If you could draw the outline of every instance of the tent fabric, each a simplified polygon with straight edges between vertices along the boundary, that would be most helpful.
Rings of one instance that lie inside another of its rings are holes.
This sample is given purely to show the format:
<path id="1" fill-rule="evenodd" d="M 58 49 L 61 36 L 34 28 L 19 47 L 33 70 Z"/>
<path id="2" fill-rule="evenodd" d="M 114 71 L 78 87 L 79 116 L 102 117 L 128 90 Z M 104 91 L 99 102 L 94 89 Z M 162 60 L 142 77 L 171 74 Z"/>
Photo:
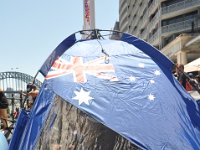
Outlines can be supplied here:
<path id="1" fill-rule="evenodd" d="M 184 66 L 184 70 L 185 72 L 189 72 L 200 71 L 200 58 L 197 59 L 189 63 Z"/>
<path id="2" fill-rule="evenodd" d="M 42 75 L 47 76 L 45 75 L 49 72 L 48 71 L 55 60 L 60 56 L 70 47 L 76 42 L 76 39 L 75 34 L 73 34 L 71 35 L 61 42 L 50 55 L 40 69 L 41 70 L 39 70 Z"/>
<path id="3" fill-rule="evenodd" d="M 134 146 L 131 143 L 124 139 L 116 133 L 93 119 L 85 113 L 80 110 L 64 100 L 60 96 L 56 96 L 53 104 L 50 111 L 47 119 L 44 126 L 39 139 L 38 140 L 36 145 L 36 149 L 63 149 L 63 150 L 68 149 L 81 149 L 92 150 L 96 149 L 109 150 L 113 149 L 114 150 L 124 149 L 129 150 L 127 149 L 134 150 L 138 148 Z"/>
<path id="4" fill-rule="evenodd" d="M 14 133 L 15 133 L 12 137 L 12 138 L 9 144 L 9 149 L 12 149 L 13 150 L 18 148 L 18 143 L 22 142 L 21 141 L 22 136 L 24 132 L 25 127 L 30 117 L 29 118 L 30 113 L 31 112 L 24 109 L 23 108 L 20 112 L 20 115 L 19 115 L 17 124 L 14 129 Z M 13 139 L 15 140 L 12 140 Z"/>
<path id="5" fill-rule="evenodd" d="M 121 40 L 107 40 L 95 39 L 76 42 L 65 50 L 60 57 L 55 54 L 62 54 L 56 50 L 47 60 L 52 60 L 56 59 L 53 64 L 46 60 L 40 71 L 45 75 L 46 79 L 34 106 L 19 145 L 19 149 L 34 149 L 37 143 L 54 102 L 55 96 L 59 96 L 80 110 L 86 113 L 100 123 L 111 129 L 142 149 L 200 149 L 200 113 L 196 103 L 175 78 L 172 73 L 173 63 L 170 61 L 156 49 L 147 43 L 133 36 L 124 33 Z"/>
<path id="6" fill-rule="evenodd" d="M 126 33 L 124 33 L 121 38 L 122 41 L 129 43 L 133 45 L 151 57 L 152 60 L 155 60 L 155 62 L 160 62 L 156 64 L 158 65 L 163 64 L 161 65 L 165 66 L 165 69 L 169 69 L 171 71 L 173 69 L 174 63 L 170 60 L 164 55 L 154 47 L 149 44 L 146 42 L 131 35 Z"/>
<path id="7" fill-rule="evenodd" d="M 29 119 L 25 122 L 27 124 L 23 124 L 24 117 L 26 119 L 23 114 L 20 113 L 20 116 L 17 122 L 15 131 L 12 137 L 11 141 L 9 145 L 9 149 L 12 150 L 13 148 L 16 150 L 20 150 L 25 149 L 30 150 L 35 148 L 35 144 L 37 143 L 37 139 L 40 134 L 41 130 L 44 125 L 45 121 L 48 116 L 48 113 L 50 109 L 53 102 L 54 98 L 56 95 L 55 94 L 48 85 L 44 82 L 40 90 L 40 92 L 36 100 L 33 108 L 29 115 Z M 23 131 L 18 130 L 18 125 L 19 127 L 23 126 L 24 127 Z"/>

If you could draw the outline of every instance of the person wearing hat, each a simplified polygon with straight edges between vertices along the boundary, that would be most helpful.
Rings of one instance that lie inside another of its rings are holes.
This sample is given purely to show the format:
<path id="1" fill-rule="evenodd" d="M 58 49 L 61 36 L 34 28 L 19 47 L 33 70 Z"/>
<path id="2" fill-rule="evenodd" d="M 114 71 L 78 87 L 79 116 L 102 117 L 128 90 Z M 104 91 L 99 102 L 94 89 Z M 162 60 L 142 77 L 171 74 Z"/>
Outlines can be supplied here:
<path id="1" fill-rule="evenodd" d="M 7 111 L 8 107 L 8 101 L 2 89 L 0 89 L 0 115 L 1 121 L 3 124 L 3 130 L 5 130 L 8 126 L 7 122 L 8 120 L 8 115 Z"/>

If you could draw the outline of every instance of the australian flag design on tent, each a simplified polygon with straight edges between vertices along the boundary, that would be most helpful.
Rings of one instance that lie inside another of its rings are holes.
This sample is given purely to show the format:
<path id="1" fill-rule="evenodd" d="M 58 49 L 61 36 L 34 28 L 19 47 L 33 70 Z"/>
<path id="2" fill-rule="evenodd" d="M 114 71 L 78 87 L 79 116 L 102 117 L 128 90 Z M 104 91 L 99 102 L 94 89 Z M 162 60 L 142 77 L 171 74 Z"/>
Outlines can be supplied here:
<path id="1" fill-rule="evenodd" d="M 200 113 L 195 101 L 192 98 L 182 87 L 172 74 L 173 63 L 169 60 L 156 49 L 147 43 L 133 36 L 124 33 L 121 40 L 89 40 L 77 42 L 60 55 L 51 55 L 46 62 L 41 68 L 40 72 L 46 77 L 45 84 L 51 87 L 53 91 L 67 101 L 97 120 L 99 122 L 118 133 L 142 149 L 151 149 L 155 150 L 160 149 L 188 149 L 186 150 L 200 149 Z M 33 133 L 25 136 L 23 144 L 32 143 L 29 139 Z M 30 118 L 31 122 L 29 126 L 35 129 L 32 125 L 36 120 Z M 106 54 L 102 53 L 102 47 Z M 32 133 L 27 130 L 26 133 Z M 31 140 L 36 140 L 36 137 Z M 38 104 L 40 99 L 38 98 Z M 29 130 L 35 130 L 30 128 Z"/>

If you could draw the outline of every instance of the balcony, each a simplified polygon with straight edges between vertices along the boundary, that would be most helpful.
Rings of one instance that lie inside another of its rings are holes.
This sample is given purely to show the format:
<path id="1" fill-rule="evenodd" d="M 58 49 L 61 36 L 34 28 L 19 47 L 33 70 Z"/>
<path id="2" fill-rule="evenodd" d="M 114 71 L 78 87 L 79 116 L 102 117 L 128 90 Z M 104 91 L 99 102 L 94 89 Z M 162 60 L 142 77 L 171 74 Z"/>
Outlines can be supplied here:
<path id="1" fill-rule="evenodd" d="M 125 24 L 129 23 L 127 21 L 127 17 L 128 16 L 124 15 L 122 17 L 121 15 L 120 21 L 121 19 L 120 23 L 120 27 L 122 25 L 123 27 L 123 24 L 127 23 Z"/>
<path id="2" fill-rule="evenodd" d="M 148 9 L 143 16 L 143 18 L 141 22 L 141 28 L 142 28 L 146 25 L 149 20 L 149 16 Z"/>
<path id="3" fill-rule="evenodd" d="M 143 15 L 146 5 L 142 4 L 140 8 L 139 6 L 138 14 L 139 16 L 143 16 Z M 144 2 L 143 1 L 143 3 L 144 3 Z"/>
<path id="4" fill-rule="evenodd" d="M 183 31 L 190 30 L 192 29 L 192 22 L 194 22 L 196 26 L 194 27 L 196 28 L 200 26 L 200 21 L 198 21 L 194 19 L 190 19 L 188 20 L 187 20 L 180 22 L 175 23 L 168 25 L 162 27 L 162 34 L 163 36 L 167 36 L 167 34 L 170 34 Z"/>
<path id="5" fill-rule="evenodd" d="M 135 19 L 133 20 L 133 24 L 131 25 L 136 26 L 137 26 L 139 21 L 140 17 L 137 15 Z"/>
<path id="6" fill-rule="evenodd" d="M 136 1 L 135 5 L 132 9 L 132 13 L 131 11 L 132 15 L 133 15 L 137 14 L 138 10 L 138 8 L 136 6 L 138 5 L 139 1 Z"/>
<path id="7" fill-rule="evenodd" d="M 123 15 L 127 14 L 127 5 L 125 4 L 126 5 L 122 5 L 122 7 L 120 9 L 119 15 L 121 16 L 125 16 Z"/>
<path id="8" fill-rule="evenodd" d="M 160 28 L 158 29 L 157 30 L 150 38 L 149 36 L 148 42 L 152 44 L 153 45 L 158 45 L 159 43 L 159 41 L 161 33 L 161 29 Z"/>
<path id="9" fill-rule="evenodd" d="M 119 1 L 120 5 L 121 6 L 125 4 L 126 0 L 121 0 Z"/>
<path id="10" fill-rule="evenodd" d="M 200 6 L 200 0 L 189 0 L 191 1 L 186 0 L 185 1 L 176 3 L 162 8 L 162 12 L 161 10 L 162 15 L 164 15 L 168 13 L 170 13 L 184 9 L 194 7 Z"/>
<path id="11" fill-rule="evenodd" d="M 154 13 L 160 4 L 160 0 L 153 0 L 153 1 L 148 10 L 149 10 L 149 13 L 150 15 Z"/>
<path id="12" fill-rule="evenodd" d="M 146 11 L 144 15 L 143 14 L 143 18 L 141 22 L 141 28 L 142 28 L 147 25 L 148 21 L 149 23 L 149 18 L 150 14 L 151 14 L 158 8 L 159 4 L 160 4 L 158 0 L 154 0 L 150 6 Z M 156 16 L 157 17 L 161 16 L 160 15 L 160 10 L 158 12 L 159 12 L 159 16 L 157 16 L 158 14 L 157 12 Z M 155 22 L 156 20 L 154 20 L 155 18 L 153 19 Z M 159 18 L 156 18 L 157 20 Z"/>
<path id="13" fill-rule="evenodd" d="M 122 22 L 124 23 L 120 24 L 120 31 L 123 32 L 127 32 L 128 30 L 128 26 L 127 22 Z"/>
<path id="14" fill-rule="evenodd" d="M 150 33 L 151 31 L 151 30 L 155 28 L 156 24 L 158 24 L 159 20 L 160 22 L 159 16 L 160 18 L 160 12 L 158 11 L 156 15 L 153 17 L 148 26 L 150 27 L 149 30 Z"/>
<path id="15" fill-rule="evenodd" d="M 148 26 L 147 26 L 144 31 L 140 34 L 140 36 L 142 39 L 146 39 L 148 34 L 147 32 L 148 28 Z"/>

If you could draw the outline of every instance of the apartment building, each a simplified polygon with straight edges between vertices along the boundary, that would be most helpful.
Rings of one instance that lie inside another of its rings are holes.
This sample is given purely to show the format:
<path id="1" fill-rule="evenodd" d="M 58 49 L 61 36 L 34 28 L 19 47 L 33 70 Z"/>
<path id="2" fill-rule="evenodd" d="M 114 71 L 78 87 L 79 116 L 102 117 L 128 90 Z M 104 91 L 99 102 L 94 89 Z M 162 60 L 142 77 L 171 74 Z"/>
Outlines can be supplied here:
<path id="1" fill-rule="evenodd" d="M 126 32 L 132 34 L 146 41 L 154 46 L 160 50 L 172 60 L 176 63 L 176 62 L 185 64 L 191 61 L 200 56 L 200 45 L 198 46 L 200 40 L 196 37 L 200 34 L 200 0 L 119 0 L 119 31 Z M 194 41 L 194 39 L 198 39 L 198 40 Z"/>

